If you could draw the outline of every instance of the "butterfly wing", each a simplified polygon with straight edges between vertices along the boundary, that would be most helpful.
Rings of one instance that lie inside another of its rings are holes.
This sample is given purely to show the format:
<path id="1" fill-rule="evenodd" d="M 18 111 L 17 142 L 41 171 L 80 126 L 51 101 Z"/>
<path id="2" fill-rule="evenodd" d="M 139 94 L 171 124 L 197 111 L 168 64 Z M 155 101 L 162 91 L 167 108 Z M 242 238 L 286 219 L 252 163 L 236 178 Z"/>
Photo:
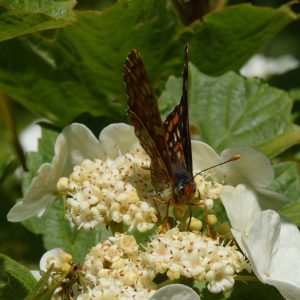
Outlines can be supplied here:
<path id="1" fill-rule="evenodd" d="M 143 63 L 139 54 L 136 50 L 132 50 L 127 58 L 124 70 L 124 78 L 128 99 L 127 103 L 128 107 L 127 111 L 129 120 L 134 127 L 136 135 L 139 140 L 141 145 L 150 157 L 151 159 L 151 169 L 152 181 L 156 189 L 160 191 L 160 186 L 167 184 L 171 184 L 173 181 L 172 170 L 163 127 L 162 121 L 157 102 L 155 98 Z"/>
<path id="2" fill-rule="evenodd" d="M 183 180 L 192 182 L 193 180 L 192 158 L 191 143 L 189 127 L 188 106 L 188 48 L 186 44 L 185 49 L 185 58 L 183 74 L 182 73 L 183 81 L 183 91 L 180 103 L 176 106 L 170 114 L 169 114 L 164 122 L 165 137 L 170 155 L 171 166 L 175 181 Z"/>

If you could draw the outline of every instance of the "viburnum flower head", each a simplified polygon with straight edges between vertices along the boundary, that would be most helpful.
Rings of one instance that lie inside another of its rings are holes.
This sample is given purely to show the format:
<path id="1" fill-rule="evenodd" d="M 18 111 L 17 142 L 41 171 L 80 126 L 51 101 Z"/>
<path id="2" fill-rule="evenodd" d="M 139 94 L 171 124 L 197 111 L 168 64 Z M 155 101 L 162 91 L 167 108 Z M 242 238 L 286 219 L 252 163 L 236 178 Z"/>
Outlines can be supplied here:
<path id="1" fill-rule="evenodd" d="M 198 281 L 206 280 L 208 289 L 213 293 L 218 293 L 222 291 L 230 290 L 233 286 L 235 281 L 234 276 L 243 270 L 251 271 L 250 266 L 244 257 L 234 245 L 221 243 L 218 238 L 214 239 L 204 236 L 199 232 L 182 232 L 176 227 L 164 233 L 157 234 L 148 244 L 142 259 L 158 273 L 165 273 L 170 280 L 176 280 L 183 276 L 187 278 L 192 278 Z"/>
<path id="2" fill-rule="evenodd" d="M 114 299 L 147 299 L 151 296 L 155 299 L 160 295 L 170 295 L 179 289 L 182 293 L 187 292 L 194 300 L 200 297 L 195 297 L 195 293 L 181 286 L 171 285 L 168 289 L 155 292 L 158 288 L 153 282 L 154 277 L 160 273 L 165 273 L 171 281 L 179 279 L 181 276 L 200 281 L 207 281 L 209 291 L 217 293 L 231 289 L 234 284 L 234 276 L 243 270 L 251 271 L 249 264 L 234 245 L 220 243 L 218 239 L 214 240 L 206 237 L 202 237 L 200 233 L 182 232 L 176 227 L 166 232 L 157 234 L 145 246 L 144 252 L 140 250 L 134 236 L 118 233 L 92 248 L 86 257 L 83 267 L 83 272 L 88 282 L 87 290 L 77 299 L 100 299 L 108 294 Z"/>
<path id="3" fill-rule="evenodd" d="M 153 205 L 154 190 L 151 181 L 150 171 L 146 170 L 150 163 L 149 158 L 139 144 L 132 127 L 125 124 L 113 124 L 103 129 L 98 140 L 88 128 L 80 124 L 72 124 L 63 130 L 57 139 L 55 146 L 55 155 L 51 164 L 45 163 L 40 168 L 24 196 L 10 211 L 8 215 L 8 221 L 21 221 L 36 215 L 42 215 L 58 196 L 58 190 L 66 195 L 67 216 L 76 226 L 91 229 L 102 223 L 108 224 L 112 221 L 128 225 L 130 230 L 137 228 L 141 232 L 151 229 L 157 221 L 156 211 Z M 282 204 L 284 197 L 265 188 L 272 180 L 274 175 L 272 166 L 266 157 L 253 149 L 247 148 L 227 149 L 219 157 L 211 147 L 202 142 L 192 140 L 193 162 L 193 168 L 196 173 L 206 168 L 219 163 L 237 154 L 241 154 L 241 159 L 216 168 L 203 176 L 196 176 L 195 181 L 199 195 L 208 208 L 212 208 L 214 199 L 218 199 L 223 183 L 235 185 L 241 182 L 246 183 L 254 187 L 263 203 L 267 200 Z"/>

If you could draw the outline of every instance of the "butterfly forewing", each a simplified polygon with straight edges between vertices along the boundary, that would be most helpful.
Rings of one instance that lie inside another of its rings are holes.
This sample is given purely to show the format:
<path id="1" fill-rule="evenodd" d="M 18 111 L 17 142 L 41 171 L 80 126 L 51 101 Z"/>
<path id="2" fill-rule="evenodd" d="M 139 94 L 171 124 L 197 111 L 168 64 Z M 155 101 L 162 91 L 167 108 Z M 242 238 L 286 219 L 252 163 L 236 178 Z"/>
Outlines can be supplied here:
<path id="1" fill-rule="evenodd" d="M 189 128 L 188 107 L 188 99 L 187 101 L 188 93 L 188 49 L 186 45 L 185 50 L 185 58 L 183 74 L 182 73 L 183 81 L 183 91 L 180 103 L 175 107 L 171 113 L 169 114 L 164 122 L 165 137 L 170 155 L 170 159 L 171 163 L 172 171 L 176 181 L 181 180 L 189 179 L 191 182 L 193 177 L 192 162 L 192 156 L 190 134 Z"/>
<path id="2" fill-rule="evenodd" d="M 151 171 L 153 184 L 157 186 L 166 184 L 172 184 L 173 180 L 172 171 L 169 155 L 165 138 L 164 130 L 157 102 L 151 86 L 143 63 L 138 52 L 136 50 L 132 50 L 127 58 L 124 70 L 124 80 L 128 97 L 128 109 L 127 111 L 129 119 L 134 128 L 141 145 L 151 158 Z"/>
<path id="3" fill-rule="evenodd" d="M 188 72 L 188 49 L 186 45 L 185 50 L 185 59 L 183 75 L 183 93 L 180 102 L 167 117 L 164 123 L 162 122 L 157 102 L 155 98 L 142 61 L 139 54 L 136 50 L 131 51 L 126 62 L 124 72 L 124 80 L 126 87 L 128 98 L 128 116 L 130 121 L 134 128 L 141 145 L 151 158 L 151 170 L 152 182 L 155 189 L 166 200 L 175 203 L 190 203 L 195 191 L 195 184 L 193 180 L 192 161 L 191 145 L 189 127 L 187 94 Z"/>

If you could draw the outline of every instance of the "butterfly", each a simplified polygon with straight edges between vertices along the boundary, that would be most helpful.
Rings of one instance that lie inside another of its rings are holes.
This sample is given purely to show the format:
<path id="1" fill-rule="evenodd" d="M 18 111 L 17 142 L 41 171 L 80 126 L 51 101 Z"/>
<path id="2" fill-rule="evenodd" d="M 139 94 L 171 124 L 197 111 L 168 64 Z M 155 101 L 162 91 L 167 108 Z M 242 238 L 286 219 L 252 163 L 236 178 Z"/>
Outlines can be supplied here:
<path id="1" fill-rule="evenodd" d="M 188 106 L 188 47 L 186 44 L 184 52 L 184 67 L 182 75 L 183 81 L 182 96 L 180 101 L 169 114 L 163 123 L 159 110 L 157 101 L 155 97 L 143 62 L 138 51 L 134 49 L 129 54 L 125 64 L 123 77 L 127 94 L 127 112 L 129 121 L 133 126 L 137 137 L 142 147 L 150 157 L 151 180 L 155 190 L 161 197 L 165 201 L 178 204 L 189 204 L 193 198 L 196 188 L 193 178 L 192 155 L 189 125 Z"/>

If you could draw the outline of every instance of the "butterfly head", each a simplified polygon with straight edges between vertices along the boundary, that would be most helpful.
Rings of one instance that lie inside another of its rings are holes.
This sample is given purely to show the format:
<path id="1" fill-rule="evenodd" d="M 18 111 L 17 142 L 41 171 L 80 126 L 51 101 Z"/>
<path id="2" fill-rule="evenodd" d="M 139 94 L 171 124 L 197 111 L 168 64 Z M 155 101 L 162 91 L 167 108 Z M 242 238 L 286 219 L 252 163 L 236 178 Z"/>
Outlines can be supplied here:
<path id="1" fill-rule="evenodd" d="M 196 190 L 196 186 L 194 182 L 195 181 L 186 180 L 182 179 L 184 180 L 180 180 L 176 185 L 174 189 L 176 195 L 179 199 L 179 202 L 189 203 L 190 201 L 193 197 Z"/>

